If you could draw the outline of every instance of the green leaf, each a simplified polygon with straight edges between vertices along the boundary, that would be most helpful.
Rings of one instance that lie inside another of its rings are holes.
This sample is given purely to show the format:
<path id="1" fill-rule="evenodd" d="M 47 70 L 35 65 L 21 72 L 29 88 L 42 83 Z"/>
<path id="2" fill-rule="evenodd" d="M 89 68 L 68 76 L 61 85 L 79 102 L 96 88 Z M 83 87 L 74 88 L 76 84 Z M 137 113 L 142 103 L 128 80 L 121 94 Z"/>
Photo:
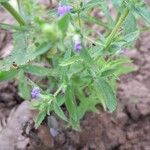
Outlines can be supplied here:
<path id="1" fill-rule="evenodd" d="M 28 73 L 29 73 L 39 76 L 56 76 L 56 71 L 55 73 L 53 69 L 46 68 L 41 66 L 33 65 L 28 65 L 24 67 L 23 66 L 24 71 Z"/>
<path id="2" fill-rule="evenodd" d="M 87 50 L 86 49 L 82 49 L 80 53 L 80 56 L 86 64 L 86 65 L 91 66 L 95 64 L 94 61 Z"/>
<path id="3" fill-rule="evenodd" d="M 38 128 L 45 118 L 47 113 L 45 112 L 47 111 L 41 111 L 38 115 L 35 120 L 35 128 Z"/>
<path id="4" fill-rule="evenodd" d="M 100 103 L 98 100 L 94 99 L 94 97 L 92 96 L 88 98 L 86 97 L 85 96 L 81 89 L 78 88 L 80 87 L 76 87 L 76 94 L 78 98 L 80 101 L 80 103 L 77 109 L 78 118 L 79 120 L 83 118 L 86 112 L 91 111 L 97 113 L 98 113 L 98 110 L 96 109 L 96 105 Z"/>
<path id="5" fill-rule="evenodd" d="M 10 71 L 4 71 L 0 72 L 0 81 L 5 81 L 13 79 L 17 74 L 18 72 L 18 70 L 12 70 Z"/>
<path id="6" fill-rule="evenodd" d="M 112 0 L 112 2 L 115 8 L 116 6 L 117 10 L 121 5 L 121 0 Z"/>
<path id="7" fill-rule="evenodd" d="M 32 20 L 33 21 L 37 17 L 38 17 L 42 14 L 43 10 L 42 12 L 41 7 L 37 6 L 40 4 L 37 5 L 37 1 L 33 0 L 17 0 L 18 4 L 19 12 L 20 14 L 26 21 L 27 22 L 30 24 Z"/>
<path id="8" fill-rule="evenodd" d="M 74 93 L 71 85 L 68 85 L 66 90 L 65 93 L 65 99 L 66 99 L 65 103 L 70 116 L 70 119 L 75 121 L 76 122 L 78 120 L 77 115 L 77 106 L 76 105 Z"/>
<path id="9" fill-rule="evenodd" d="M 101 7 L 102 11 L 104 12 L 106 17 L 107 17 L 109 23 L 111 26 L 113 21 L 108 8 L 108 5 L 105 0 L 92 0 L 90 1 L 84 5 L 84 10 L 88 10 L 94 7 Z"/>
<path id="10" fill-rule="evenodd" d="M 97 86 L 97 88 L 102 95 L 104 100 L 105 100 L 106 105 L 109 111 L 111 112 L 115 111 L 115 110 L 117 106 L 117 102 L 115 94 L 112 88 L 107 81 L 103 78 L 99 78 L 95 80 L 95 82 Z"/>
<path id="11" fill-rule="evenodd" d="M 102 72 L 101 75 L 103 77 L 110 76 L 108 75 L 113 75 L 113 73 L 117 70 L 114 68 L 108 68 Z"/>
<path id="12" fill-rule="evenodd" d="M 126 74 L 137 70 L 136 69 L 134 66 L 121 66 L 123 67 L 119 67 L 115 72 L 115 73 L 118 77 L 118 75 Z"/>
<path id="13" fill-rule="evenodd" d="M 67 66 L 72 64 L 81 60 L 81 58 L 79 56 L 75 55 L 67 59 L 60 64 L 60 66 Z"/>
<path id="14" fill-rule="evenodd" d="M 0 61 L 0 69 L 4 71 L 7 71 L 11 69 L 13 64 L 14 63 L 18 65 L 21 64 L 23 64 L 23 62 L 26 62 L 26 54 L 27 44 L 25 40 L 26 36 L 23 32 L 21 33 L 22 32 L 18 32 L 13 35 L 14 43 L 14 49 L 10 55 L 4 59 L 5 60 Z"/>
<path id="15" fill-rule="evenodd" d="M 92 104 L 89 108 L 88 106 L 89 106 L 87 101 L 84 102 L 86 103 L 80 103 L 79 107 L 77 109 L 78 118 L 81 119 L 84 117 L 85 113 L 87 113 L 89 111 L 91 111 L 92 106 L 91 108 Z M 95 107 L 95 109 L 96 109 L 96 108 Z"/>
<path id="16" fill-rule="evenodd" d="M 130 63 L 132 62 L 129 58 L 125 57 L 120 58 L 115 60 L 110 61 L 108 65 L 115 67 L 118 67 L 120 65 Z"/>
<path id="17" fill-rule="evenodd" d="M 127 17 L 124 23 L 124 33 L 125 35 L 136 31 L 137 29 L 137 25 L 136 20 L 133 14 L 130 12 Z"/>
<path id="18" fill-rule="evenodd" d="M 137 28 L 137 24 L 135 16 L 131 13 L 133 12 L 130 12 L 127 17 L 124 23 L 124 34 L 122 38 L 123 41 L 125 41 L 125 44 L 129 46 L 132 44 L 133 44 L 133 43 L 139 35 L 139 32 Z"/>
<path id="19" fill-rule="evenodd" d="M 105 0 L 90 0 L 90 1 L 84 4 L 84 9 L 90 9 L 99 5 L 101 5 L 101 3 Z"/>
<path id="20" fill-rule="evenodd" d="M 142 6 L 135 5 L 134 8 L 135 12 L 144 18 L 145 21 L 149 24 L 150 24 L 150 10 L 149 12 L 148 8 L 146 4 Z"/>
<path id="21" fill-rule="evenodd" d="M 45 43 L 41 44 L 37 49 L 35 46 L 36 45 L 31 45 L 27 42 L 30 42 L 26 39 L 28 39 L 28 35 L 26 33 L 22 32 L 16 32 L 13 37 L 14 41 L 14 49 L 10 55 L 4 59 L 5 60 L 0 61 L 0 67 L 1 71 L 7 71 L 11 70 L 13 63 L 17 64 L 19 66 L 24 65 L 33 60 L 40 55 L 47 52 L 51 47 L 51 43 Z"/>
<path id="22" fill-rule="evenodd" d="M 57 95 L 56 99 L 58 106 L 62 106 L 65 102 L 65 96 L 63 96 L 59 94 L 60 95 Z"/>
<path id="23" fill-rule="evenodd" d="M 57 103 L 58 102 L 54 100 L 53 103 L 53 107 L 54 111 L 59 117 L 65 121 L 69 121 L 68 120 L 61 108 Z"/>
<path id="24" fill-rule="evenodd" d="M 61 18 L 58 22 L 58 26 L 61 31 L 62 31 L 63 35 L 65 35 L 68 28 L 69 23 L 70 19 L 70 15 L 68 14 L 67 14 Z"/>
<path id="25" fill-rule="evenodd" d="M 97 72 L 99 72 L 99 68 L 97 64 L 96 64 L 94 60 L 86 49 L 82 49 L 80 53 L 80 56 L 83 60 L 86 66 L 88 66 L 88 68 L 90 72 L 90 73 L 95 79 L 96 73 Z"/>
<path id="26" fill-rule="evenodd" d="M 20 71 L 18 75 L 19 83 L 19 92 L 20 96 L 26 100 L 30 100 L 31 96 L 30 95 L 30 88 L 29 88 L 26 76 L 25 76 L 23 71 Z"/>
<path id="27" fill-rule="evenodd" d="M 114 22 L 112 18 L 108 7 L 108 3 L 104 0 L 103 1 L 101 4 L 101 8 L 107 18 L 108 22 L 111 28 L 112 26 L 113 28 L 113 22 Z"/>
<path id="28" fill-rule="evenodd" d="M 116 75 L 116 76 L 120 75 L 124 73 L 127 73 L 129 70 L 129 73 L 132 69 L 132 71 L 134 70 L 132 66 L 131 65 L 131 60 L 128 58 L 122 57 L 124 58 L 115 59 L 117 60 L 112 60 L 103 66 L 101 70 L 101 77 L 112 76 Z"/>
<path id="29" fill-rule="evenodd" d="M 49 41 L 48 43 L 46 42 L 42 44 L 31 53 L 32 54 L 28 53 L 31 55 L 32 60 L 41 55 L 47 52 L 47 51 L 51 49 L 52 45 Z M 29 58 L 30 58 L 30 57 L 29 56 Z"/>
<path id="30" fill-rule="evenodd" d="M 138 37 L 140 33 L 137 29 L 135 32 L 131 32 L 123 36 L 123 41 L 126 41 L 128 43 L 135 41 Z"/>

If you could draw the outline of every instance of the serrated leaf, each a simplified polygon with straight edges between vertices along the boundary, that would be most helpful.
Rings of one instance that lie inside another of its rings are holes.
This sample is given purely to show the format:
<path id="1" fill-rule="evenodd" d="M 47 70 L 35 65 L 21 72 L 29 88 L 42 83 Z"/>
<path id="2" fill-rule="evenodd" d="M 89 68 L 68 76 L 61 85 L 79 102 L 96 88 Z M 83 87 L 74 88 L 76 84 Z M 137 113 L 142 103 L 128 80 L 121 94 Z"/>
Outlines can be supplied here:
<path id="1" fill-rule="evenodd" d="M 81 119 L 83 118 L 86 113 L 91 111 L 95 113 L 98 113 L 98 110 L 97 110 L 95 105 L 97 104 L 89 101 L 91 100 L 88 100 L 83 103 L 80 103 L 79 107 L 77 109 L 78 118 Z M 98 105 L 98 102 L 97 103 Z"/>
<path id="2" fill-rule="evenodd" d="M 57 103 L 58 102 L 54 100 L 53 103 L 53 107 L 54 111 L 59 117 L 65 121 L 69 121 L 68 120 L 61 108 Z"/>
<path id="3" fill-rule="evenodd" d="M 125 20 L 124 25 L 124 32 L 125 36 L 127 34 L 129 34 L 136 31 L 137 29 L 137 25 L 136 20 L 133 14 L 130 12 Z"/>
<path id="4" fill-rule="evenodd" d="M 26 56 L 26 51 L 27 45 L 25 39 L 25 34 L 23 33 L 15 33 L 13 37 L 14 39 L 14 49 L 10 55 L 2 61 L 1 61 L 0 65 L 0 69 L 4 71 L 6 71 L 10 70 L 13 64 L 14 63 L 18 65 L 18 64 L 22 64 L 22 62 L 23 62 L 27 59 L 25 58 Z"/>
<path id="5" fill-rule="evenodd" d="M 33 0 L 19 0 L 18 2 L 19 8 L 19 12 L 20 14 L 26 21 L 27 22 L 30 24 L 31 21 L 38 16 L 40 16 L 42 11 L 41 10 L 39 6 L 37 5 L 37 1 Z"/>
<path id="6" fill-rule="evenodd" d="M 104 0 L 103 1 L 101 4 L 101 8 L 105 15 L 108 21 L 108 24 L 111 26 L 109 27 L 113 27 L 113 22 L 114 22 L 112 18 L 108 7 L 108 3 Z"/>
<path id="7" fill-rule="evenodd" d="M 124 36 L 123 35 L 123 40 L 129 43 L 135 41 L 136 39 L 136 37 L 137 39 L 140 33 L 138 30 L 134 32 L 131 32 L 127 34 Z"/>
<path id="8" fill-rule="evenodd" d="M 72 64 L 81 60 L 82 59 L 78 57 L 80 56 L 75 55 L 67 59 L 60 64 L 60 66 L 67 66 Z"/>
<path id="9" fill-rule="evenodd" d="M 132 72 L 132 71 L 136 71 L 136 68 L 133 66 L 127 66 L 129 67 L 125 66 L 121 66 L 123 67 L 117 68 L 119 69 L 115 71 L 115 73 L 117 76 L 122 74 L 126 74 Z"/>
<path id="10" fill-rule="evenodd" d="M 51 44 L 49 43 L 45 43 L 41 44 L 37 49 L 35 46 L 29 44 L 27 38 L 28 40 L 28 36 L 23 32 L 16 32 L 13 37 L 14 37 L 14 48 L 11 54 L 7 57 L 4 60 L 0 61 L 0 69 L 3 71 L 7 71 L 11 70 L 13 63 L 17 64 L 19 66 L 24 65 L 33 60 L 40 55 L 41 55 L 46 52 L 51 48 Z"/>
<path id="11" fill-rule="evenodd" d="M 134 7 L 135 12 L 144 18 L 145 21 L 149 24 L 150 24 L 150 10 L 149 12 L 148 8 L 146 4 L 144 6 L 140 6 L 136 5 Z"/>
<path id="12" fill-rule="evenodd" d="M 80 53 L 80 56 L 86 64 L 90 66 L 95 64 L 94 61 L 87 50 L 86 49 L 82 49 Z"/>
<path id="13" fill-rule="evenodd" d="M 96 109 L 96 105 L 100 102 L 98 101 L 92 97 L 92 96 L 88 98 L 86 97 L 85 96 L 81 89 L 78 89 L 80 88 L 76 86 L 76 94 L 78 98 L 80 101 L 80 103 L 78 107 L 77 108 L 77 112 L 79 121 L 81 119 L 82 119 L 86 112 L 91 111 L 97 113 L 98 113 L 98 110 Z"/>
<path id="14" fill-rule="evenodd" d="M 76 105 L 74 93 L 72 89 L 71 85 L 68 85 L 66 90 L 65 93 L 65 104 L 69 113 L 70 118 L 74 120 L 76 122 L 78 120 L 77 115 L 77 106 Z"/>
<path id="15" fill-rule="evenodd" d="M 96 6 L 101 5 L 101 2 L 105 1 L 103 0 L 90 0 L 90 1 L 84 4 L 84 9 L 90 9 Z"/>
<path id="16" fill-rule="evenodd" d="M 131 60 L 128 58 L 123 57 L 115 60 L 113 60 L 111 61 L 105 65 L 103 67 L 101 70 L 101 75 L 102 77 L 111 76 L 115 74 L 117 76 L 128 72 L 128 71 L 130 72 L 134 70 L 132 66 L 131 65 Z M 126 65 L 128 66 L 125 66 Z"/>
<path id="17" fill-rule="evenodd" d="M 102 77 L 107 77 L 105 76 L 113 75 L 113 73 L 117 70 L 114 68 L 108 68 L 104 70 L 101 74 Z"/>
<path id="18" fill-rule="evenodd" d="M 65 102 L 65 97 L 61 95 L 58 95 L 56 98 L 56 99 L 58 106 L 62 106 Z"/>
<path id="19" fill-rule="evenodd" d="M 99 92 L 101 92 L 103 99 L 105 100 L 106 106 L 110 112 L 112 112 L 116 110 L 117 106 L 117 102 L 115 94 L 112 88 L 107 81 L 103 78 L 99 78 L 95 80 L 96 86 L 97 84 L 97 90 L 98 88 Z"/>
<path id="20" fill-rule="evenodd" d="M 30 93 L 30 89 L 28 85 L 27 78 L 25 76 L 23 71 L 20 71 L 18 75 L 19 83 L 19 93 L 22 98 L 26 100 L 29 100 L 31 98 Z"/>
<path id="21" fill-rule="evenodd" d="M 122 58 L 121 58 L 114 60 L 110 61 L 108 65 L 111 66 L 116 67 L 123 64 L 131 63 L 132 62 L 129 58 L 125 57 Z"/>
<path id="22" fill-rule="evenodd" d="M 105 0 L 92 0 L 88 2 L 84 5 L 84 9 L 86 10 L 87 8 L 87 10 L 92 8 L 95 7 L 101 7 L 102 10 L 105 14 L 107 18 L 110 25 L 112 25 L 112 23 L 113 21 L 109 11 L 108 6 Z"/>
<path id="23" fill-rule="evenodd" d="M 38 128 L 41 124 L 45 118 L 47 113 L 44 111 L 42 112 L 40 112 L 36 118 L 35 121 L 35 128 Z"/>

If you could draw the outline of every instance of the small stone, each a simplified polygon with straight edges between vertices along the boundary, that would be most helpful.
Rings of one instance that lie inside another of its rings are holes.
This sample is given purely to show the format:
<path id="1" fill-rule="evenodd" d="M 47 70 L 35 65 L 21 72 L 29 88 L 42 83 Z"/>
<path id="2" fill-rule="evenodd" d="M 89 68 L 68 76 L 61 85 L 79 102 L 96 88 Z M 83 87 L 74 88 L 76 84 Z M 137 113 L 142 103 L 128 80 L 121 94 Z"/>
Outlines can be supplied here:
<path id="1" fill-rule="evenodd" d="M 53 137 L 55 137 L 59 134 L 58 130 L 54 128 L 50 128 L 50 132 Z"/>

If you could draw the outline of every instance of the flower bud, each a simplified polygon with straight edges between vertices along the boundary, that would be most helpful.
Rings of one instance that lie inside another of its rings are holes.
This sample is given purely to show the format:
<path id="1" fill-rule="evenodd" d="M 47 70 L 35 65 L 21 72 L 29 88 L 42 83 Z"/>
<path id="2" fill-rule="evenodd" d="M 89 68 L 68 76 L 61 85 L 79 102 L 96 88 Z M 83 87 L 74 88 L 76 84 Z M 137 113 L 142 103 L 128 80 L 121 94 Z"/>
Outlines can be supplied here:
<path id="1" fill-rule="evenodd" d="M 40 96 L 40 89 L 38 87 L 34 87 L 31 92 L 31 97 L 34 99 L 38 99 Z"/>
<path id="2" fill-rule="evenodd" d="M 66 14 L 71 12 L 72 8 L 71 6 L 65 5 L 60 6 L 62 5 L 60 5 L 57 10 L 58 15 L 60 16 L 64 16 Z"/>
<path id="3" fill-rule="evenodd" d="M 74 49 L 76 52 L 80 52 L 80 51 L 82 48 L 80 37 L 77 33 L 76 36 L 75 34 L 73 38 L 74 44 Z"/>
<path id="4" fill-rule="evenodd" d="M 46 23 L 41 26 L 42 32 L 46 35 L 49 40 L 50 38 L 50 41 L 54 42 L 60 39 L 61 37 L 62 39 L 62 33 L 60 29 L 58 28 L 57 24 L 50 24 Z"/>
<path id="5" fill-rule="evenodd" d="M 76 52 L 80 52 L 81 48 L 82 48 L 81 43 L 79 40 L 77 41 L 75 41 L 74 48 Z"/>

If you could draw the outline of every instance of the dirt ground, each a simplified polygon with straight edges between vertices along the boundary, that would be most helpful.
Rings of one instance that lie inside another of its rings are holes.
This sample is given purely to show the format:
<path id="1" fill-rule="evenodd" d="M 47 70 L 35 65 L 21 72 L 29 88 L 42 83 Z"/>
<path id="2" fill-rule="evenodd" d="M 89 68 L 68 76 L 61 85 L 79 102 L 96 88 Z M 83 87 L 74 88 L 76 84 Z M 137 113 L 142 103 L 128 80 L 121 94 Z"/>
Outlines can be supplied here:
<path id="1" fill-rule="evenodd" d="M 118 106 L 117 110 L 114 114 L 110 114 L 105 112 L 101 112 L 100 114 L 87 113 L 81 123 L 82 130 L 81 132 L 77 132 L 70 129 L 66 129 L 61 121 L 59 123 L 60 129 L 59 133 L 56 137 L 52 137 L 46 123 L 40 126 L 40 128 L 36 130 L 33 127 L 33 115 L 36 113 L 30 110 L 30 104 L 26 100 L 24 103 L 17 93 L 17 83 L 13 81 L 6 83 L 0 83 L 0 150 L 150 150 L 150 57 L 150 33 L 143 33 L 139 38 L 136 43 L 136 48 L 125 52 L 133 61 L 134 64 L 137 69 L 136 71 L 128 74 L 121 77 L 118 86 Z M 7 42 L 12 38 L 10 34 L 1 30 L 0 31 L 0 54 L 1 56 L 5 54 L 5 50 L 11 49 L 11 43 Z M 3 21 L 4 16 L 0 14 L 0 20 Z"/>

